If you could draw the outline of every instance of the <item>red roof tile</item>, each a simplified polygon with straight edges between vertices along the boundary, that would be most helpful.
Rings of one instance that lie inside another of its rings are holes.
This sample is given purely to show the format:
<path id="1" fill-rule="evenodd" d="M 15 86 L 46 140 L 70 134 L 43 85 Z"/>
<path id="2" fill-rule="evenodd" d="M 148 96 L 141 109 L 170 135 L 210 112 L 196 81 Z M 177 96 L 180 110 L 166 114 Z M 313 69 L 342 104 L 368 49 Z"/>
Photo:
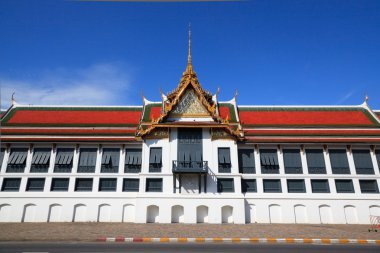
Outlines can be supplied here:
<path id="1" fill-rule="evenodd" d="M 107 109 L 80 109 L 76 108 L 75 110 L 66 109 L 38 109 L 40 110 L 32 109 L 30 110 L 22 108 L 16 108 L 12 114 L 8 117 L 6 115 L 5 124 L 3 125 L 59 125 L 63 126 L 74 125 L 110 125 L 108 126 L 117 125 L 136 125 L 139 123 L 141 115 L 141 110 Z"/>
<path id="2" fill-rule="evenodd" d="M 344 126 L 353 125 L 370 126 L 375 124 L 362 110 L 333 110 L 329 111 L 325 110 L 305 110 L 301 111 L 291 110 L 279 110 L 257 111 L 241 110 L 239 113 L 240 120 L 243 125 L 269 126 L 274 126 L 278 125 L 283 126 L 328 126 L 326 125 L 337 126 L 341 125 Z"/>

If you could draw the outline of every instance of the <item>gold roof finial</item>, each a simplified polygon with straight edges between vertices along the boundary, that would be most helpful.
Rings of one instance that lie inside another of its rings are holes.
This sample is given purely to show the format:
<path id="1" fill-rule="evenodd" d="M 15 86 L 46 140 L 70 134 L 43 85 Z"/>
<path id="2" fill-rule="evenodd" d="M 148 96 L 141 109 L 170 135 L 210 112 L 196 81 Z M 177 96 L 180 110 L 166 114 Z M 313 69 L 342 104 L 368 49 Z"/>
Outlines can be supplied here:
<path id="1" fill-rule="evenodd" d="M 192 64 L 191 51 L 191 23 L 189 23 L 188 39 L 188 65 L 191 65 Z"/>
<path id="2" fill-rule="evenodd" d="M 192 65 L 191 47 L 191 23 L 189 23 L 188 40 L 188 61 L 185 73 L 187 74 L 191 73 L 190 74 L 194 73 Z"/>

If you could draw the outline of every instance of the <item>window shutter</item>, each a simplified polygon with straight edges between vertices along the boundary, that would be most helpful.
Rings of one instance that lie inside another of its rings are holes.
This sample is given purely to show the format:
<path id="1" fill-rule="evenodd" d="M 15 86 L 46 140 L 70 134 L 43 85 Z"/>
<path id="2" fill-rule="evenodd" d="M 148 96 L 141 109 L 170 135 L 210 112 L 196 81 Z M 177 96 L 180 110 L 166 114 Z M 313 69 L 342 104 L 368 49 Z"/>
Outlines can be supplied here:
<path id="1" fill-rule="evenodd" d="M 346 150 L 342 149 L 330 149 L 329 152 L 330 160 L 333 174 L 350 174 L 350 172 Z"/>
<path id="2" fill-rule="evenodd" d="M 34 154 L 32 160 L 32 164 L 39 165 L 47 165 L 50 160 L 50 153 L 51 153 L 50 149 L 34 149 Z"/>
<path id="3" fill-rule="evenodd" d="M 4 156 L 5 150 L 6 149 L 2 148 L 0 150 L 0 168 L 1 166 L 2 165 Z"/>
<path id="4" fill-rule="evenodd" d="M 374 174 L 374 171 L 372 162 L 369 150 L 353 150 L 353 152 L 354 162 L 357 174 Z"/>
<path id="5" fill-rule="evenodd" d="M 323 150 L 321 149 L 307 149 L 306 152 L 307 161 L 308 169 L 310 174 L 326 174 L 325 161 L 324 162 Z"/>
<path id="6" fill-rule="evenodd" d="M 290 174 L 302 174 L 302 164 L 301 160 L 300 151 L 299 149 L 284 149 L 283 151 L 284 163 L 285 169 L 285 173 Z"/>

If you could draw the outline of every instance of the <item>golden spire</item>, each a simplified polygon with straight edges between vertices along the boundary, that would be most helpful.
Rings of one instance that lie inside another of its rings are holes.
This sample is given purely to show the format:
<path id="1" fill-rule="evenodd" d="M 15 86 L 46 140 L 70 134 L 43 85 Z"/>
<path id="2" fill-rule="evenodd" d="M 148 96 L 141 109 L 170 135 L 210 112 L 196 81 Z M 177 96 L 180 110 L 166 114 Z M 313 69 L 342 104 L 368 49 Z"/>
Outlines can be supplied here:
<path id="1" fill-rule="evenodd" d="M 191 65 L 192 64 L 191 51 L 191 23 L 189 23 L 188 39 L 188 65 Z"/>
<path id="2" fill-rule="evenodd" d="M 189 23 L 188 40 L 188 61 L 186 69 L 184 74 L 193 74 L 194 72 L 192 65 L 191 48 L 191 23 Z"/>

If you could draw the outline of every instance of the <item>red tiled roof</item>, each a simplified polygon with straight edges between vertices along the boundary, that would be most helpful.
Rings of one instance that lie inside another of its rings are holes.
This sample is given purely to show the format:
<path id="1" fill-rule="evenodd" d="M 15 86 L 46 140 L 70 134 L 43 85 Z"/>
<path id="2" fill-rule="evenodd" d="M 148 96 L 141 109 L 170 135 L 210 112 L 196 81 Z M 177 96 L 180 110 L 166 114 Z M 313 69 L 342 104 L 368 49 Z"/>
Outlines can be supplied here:
<path id="1" fill-rule="evenodd" d="M 3 125 L 29 125 L 27 126 L 36 125 L 40 125 L 49 126 L 53 125 L 57 126 L 84 125 L 94 126 L 99 125 L 111 126 L 116 125 L 136 125 L 139 123 L 141 115 L 141 108 L 89 108 L 76 108 L 72 109 L 68 108 L 38 108 L 40 109 L 32 108 L 14 108 L 9 114 L 5 116 Z"/>
<path id="2" fill-rule="evenodd" d="M 304 136 L 376 136 L 380 137 L 380 129 L 370 129 L 372 130 L 364 129 L 352 129 L 348 130 L 344 129 L 249 129 L 244 130 L 245 136 Z"/>
<path id="3" fill-rule="evenodd" d="M 149 119 L 151 120 L 152 119 L 156 119 L 160 117 L 161 111 L 161 106 L 159 107 L 151 107 L 149 115 Z"/>
<path id="4" fill-rule="evenodd" d="M 239 113 L 240 120 L 243 126 L 247 125 L 258 126 L 334 126 L 347 126 L 351 125 L 356 126 L 372 126 L 376 124 L 363 110 L 315 110 L 311 109 L 309 110 L 240 110 Z"/>

